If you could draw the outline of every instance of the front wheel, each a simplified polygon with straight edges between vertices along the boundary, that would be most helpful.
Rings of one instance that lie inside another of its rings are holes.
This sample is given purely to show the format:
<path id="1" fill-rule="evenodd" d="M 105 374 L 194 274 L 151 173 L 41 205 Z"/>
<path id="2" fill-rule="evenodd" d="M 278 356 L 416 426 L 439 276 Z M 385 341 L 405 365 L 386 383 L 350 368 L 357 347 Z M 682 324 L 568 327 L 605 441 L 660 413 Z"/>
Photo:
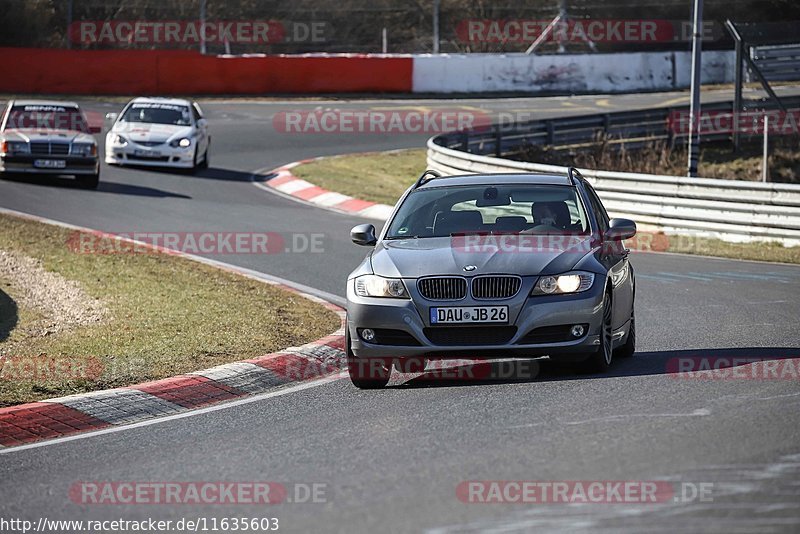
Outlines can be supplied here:
<path id="1" fill-rule="evenodd" d="M 346 328 L 345 341 L 345 346 L 347 357 L 347 361 L 348 373 L 352 383 L 359 389 L 379 389 L 383 388 L 388 384 L 391 374 L 391 368 L 386 365 L 384 361 L 377 359 L 364 359 L 358 358 L 352 353 L 349 329 Z"/>
<path id="2" fill-rule="evenodd" d="M 602 373 L 607 371 L 611 366 L 613 355 L 612 298 L 609 290 L 604 295 L 603 305 L 602 324 L 600 338 L 600 345 L 597 351 L 589 355 L 587 359 L 580 363 L 580 367 L 585 371 L 591 373 Z"/>
<path id="3" fill-rule="evenodd" d="M 81 187 L 87 189 L 97 189 L 99 182 L 99 173 L 96 174 L 81 176 L 78 177 L 78 182 Z"/>
<path id="4" fill-rule="evenodd" d="M 614 351 L 614 355 L 624 358 L 628 358 L 634 355 L 636 348 L 636 337 L 635 316 L 632 310 L 627 340 L 625 344 Z"/>
<path id="5" fill-rule="evenodd" d="M 210 143 L 209 143 L 206 148 L 206 149 L 204 153 L 203 159 L 199 166 L 202 169 L 207 169 L 209 166 L 209 157 Z"/>

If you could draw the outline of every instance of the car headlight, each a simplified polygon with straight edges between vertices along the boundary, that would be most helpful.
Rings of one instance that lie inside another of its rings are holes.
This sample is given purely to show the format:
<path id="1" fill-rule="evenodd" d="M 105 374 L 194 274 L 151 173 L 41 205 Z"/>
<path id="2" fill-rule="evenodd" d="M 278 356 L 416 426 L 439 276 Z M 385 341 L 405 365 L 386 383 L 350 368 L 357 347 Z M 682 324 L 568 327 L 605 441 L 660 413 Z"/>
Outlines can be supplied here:
<path id="1" fill-rule="evenodd" d="M 96 156 L 97 154 L 97 148 L 95 144 L 85 143 L 78 144 L 74 144 L 72 147 L 72 154 L 85 157 Z"/>
<path id="2" fill-rule="evenodd" d="M 192 141 L 188 138 L 179 138 L 181 139 L 177 139 L 170 142 L 170 146 L 174 147 L 175 148 L 181 147 L 182 148 L 186 148 L 190 146 Z"/>
<path id="3" fill-rule="evenodd" d="M 121 135 L 114 135 L 113 140 L 113 144 L 115 145 L 122 146 L 126 146 L 128 143 L 127 139 Z"/>
<path id="4" fill-rule="evenodd" d="M 391 279 L 373 275 L 366 275 L 356 278 L 355 283 L 355 290 L 357 295 L 363 297 L 372 297 L 399 298 L 408 299 L 409 295 L 403 282 L 399 279 Z"/>
<path id="5" fill-rule="evenodd" d="M 2 152 L 9 154 L 30 154 L 30 146 L 28 143 L 24 142 L 7 141 L 2 144 Z"/>
<path id="6" fill-rule="evenodd" d="M 571 272 L 560 275 L 540 277 L 530 295 L 541 295 L 564 294 L 578 293 L 586 291 L 592 287 L 595 276 L 593 273 L 583 272 Z"/>

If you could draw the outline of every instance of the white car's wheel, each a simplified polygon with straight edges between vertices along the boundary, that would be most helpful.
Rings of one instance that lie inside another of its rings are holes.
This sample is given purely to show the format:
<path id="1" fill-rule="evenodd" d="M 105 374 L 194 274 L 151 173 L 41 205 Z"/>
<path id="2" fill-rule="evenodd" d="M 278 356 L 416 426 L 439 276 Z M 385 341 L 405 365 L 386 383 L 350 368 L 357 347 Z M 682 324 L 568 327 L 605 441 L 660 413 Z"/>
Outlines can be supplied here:
<path id="1" fill-rule="evenodd" d="M 201 168 L 206 169 L 209 167 L 209 159 L 210 143 L 209 143 L 206 148 L 203 158 L 202 162 L 200 165 Z"/>

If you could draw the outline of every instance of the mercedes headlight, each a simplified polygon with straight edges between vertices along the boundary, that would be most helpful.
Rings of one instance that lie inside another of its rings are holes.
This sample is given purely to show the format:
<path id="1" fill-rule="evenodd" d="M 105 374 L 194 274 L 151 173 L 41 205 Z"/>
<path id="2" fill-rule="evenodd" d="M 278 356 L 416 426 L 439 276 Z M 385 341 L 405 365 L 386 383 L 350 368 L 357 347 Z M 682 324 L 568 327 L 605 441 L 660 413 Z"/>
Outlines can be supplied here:
<path id="1" fill-rule="evenodd" d="M 9 141 L 3 144 L 4 148 L 3 152 L 11 154 L 30 154 L 30 145 L 25 142 L 21 142 Z"/>
<path id="2" fill-rule="evenodd" d="M 356 278 L 355 283 L 355 291 L 358 296 L 367 297 L 401 298 L 408 299 L 409 295 L 403 282 L 399 279 L 391 279 L 373 275 L 367 275 Z"/>
<path id="3" fill-rule="evenodd" d="M 593 273 L 583 272 L 570 272 L 561 275 L 551 276 L 542 276 L 537 282 L 531 294 L 536 295 L 570 294 L 584 292 L 591 288 L 593 284 L 595 276 Z"/>
<path id="4" fill-rule="evenodd" d="M 177 139 L 170 142 L 170 146 L 171 146 L 175 148 L 181 147 L 179 148 L 186 148 L 190 146 L 192 141 L 188 138 L 179 138 L 181 139 Z"/>
<path id="5" fill-rule="evenodd" d="M 96 144 L 86 143 L 77 143 L 72 145 L 72 154 L 85 157 L 96 156 L 97 152 Z"/>

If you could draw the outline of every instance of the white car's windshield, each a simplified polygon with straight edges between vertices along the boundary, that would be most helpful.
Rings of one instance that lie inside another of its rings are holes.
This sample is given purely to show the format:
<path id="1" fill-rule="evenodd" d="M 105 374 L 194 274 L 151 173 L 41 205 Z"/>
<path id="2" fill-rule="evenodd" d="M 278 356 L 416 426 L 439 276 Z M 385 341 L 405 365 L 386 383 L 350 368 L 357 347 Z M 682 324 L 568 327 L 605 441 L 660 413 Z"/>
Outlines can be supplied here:
<path id="1" fill-rule="evenodd" d="M 120 122 L 143 123 L 151 123 L 187 126 L 191 124 L 191 114 L 188 106 L 162 103 L 134 103 L 129 106 L 120 119 Z"/>
<path id="2" fill-rule="evenodd" d="M 457 186 L 423 189 L 412 192 L 406 199 L 393 220 L 387 234 L 386 239 L 444 237 L 463 233 L 544 234 L 564 233 L 573 234 L 587 234 L 590 228 L 586 214 L 575 188 L 564 186 L 538 185 L 482 185 L 478 186 Z"/>

